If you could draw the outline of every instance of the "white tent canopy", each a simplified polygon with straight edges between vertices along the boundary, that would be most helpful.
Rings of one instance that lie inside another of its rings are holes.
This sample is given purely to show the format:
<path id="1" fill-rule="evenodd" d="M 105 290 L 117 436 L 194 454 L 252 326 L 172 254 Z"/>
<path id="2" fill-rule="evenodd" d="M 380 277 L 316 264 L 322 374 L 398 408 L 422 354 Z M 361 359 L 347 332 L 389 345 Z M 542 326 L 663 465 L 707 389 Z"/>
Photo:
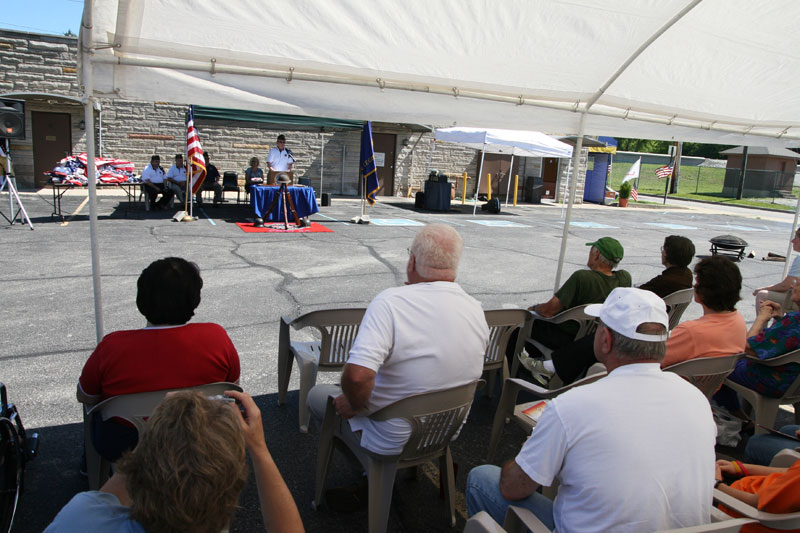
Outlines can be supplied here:
<path id="1" fill-rule="evenodd" d="M 466 125 L 577 134 L 579 115 L 586 110 L 585 134 L 751 145 L 796 143 L 800 138 L 800 36 L 796 30 L 800 4 L 792 0 L 579 0 L 565 3 L 548 0 L 405 0 L 377 0 L 366 3 L 356 0 L 296 0 L 278 5 L 257 0 L 85 0 L 93 5 L 94 89 L 96 95 L 332 117 L 432 124 L 436 126 Z M 197 27 L 213 24 L 215 39 Z"/>
<path id="2" fill-rule="evenodd" d="M 794 146 L 800 144 L 800 33 L 796 29 L 800 6 L 795 0 L 574 0 L 566 3 L 549 0 L 371 0 L 295 0 L 278 4 L 256 0 L 85 0 L 79 59 L 85 93 L 88 155 L 94 157 L 91 104 L 96 96 L 216 106 L 303 115 L 450 126 L 502 127 L 578 135 L 574 159 L 580 154 L 584 134 L 761 146 Z M 94 180 L 90 171 L 90 210 L 98 337 L 102 331 Z M 560 277 L 575 186 L 573 175 L 556 284 Z M 215 38 L 209 38 L 207 27 L 213 27 Z"/>
<path id="3" fill-rule="evenodd" d="M 504 154 L 527 157 L 544 157 L 567 158 L 572 156 L 572 146 L 539 132 L 498 129 L 486 129 L 467 127 L 437 128 L 433 134 L 436 141 L 440 141 L 460 144 L 489 153 Z"/>

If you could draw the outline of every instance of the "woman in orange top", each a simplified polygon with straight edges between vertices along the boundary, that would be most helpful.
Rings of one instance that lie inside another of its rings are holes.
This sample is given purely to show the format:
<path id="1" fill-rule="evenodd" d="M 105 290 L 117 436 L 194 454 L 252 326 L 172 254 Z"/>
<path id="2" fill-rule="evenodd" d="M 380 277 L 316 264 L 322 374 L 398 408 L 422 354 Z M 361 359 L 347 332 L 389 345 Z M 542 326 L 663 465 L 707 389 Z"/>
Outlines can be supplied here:
<path id="1" fill-rule="evenodd" d="M 800 511 L 800 460 L 796 461 L 790 468 L 778 468 L 719 460 L 716 464 L 717 489 L 744 502 L 749 505 L 765 512 L 780 514 Z M 777 531 L 758 524 L 744 525 L 741 530 L 744 533 L 766 532 Z M 740 477 L 730 485 L 722 481 L 723 474 L 730 477 Z M 720 507 L 723 511 L 733 516 L 737 516 L 733 511 Z M 790 530 L 796 532 L 800 530 Z"/>

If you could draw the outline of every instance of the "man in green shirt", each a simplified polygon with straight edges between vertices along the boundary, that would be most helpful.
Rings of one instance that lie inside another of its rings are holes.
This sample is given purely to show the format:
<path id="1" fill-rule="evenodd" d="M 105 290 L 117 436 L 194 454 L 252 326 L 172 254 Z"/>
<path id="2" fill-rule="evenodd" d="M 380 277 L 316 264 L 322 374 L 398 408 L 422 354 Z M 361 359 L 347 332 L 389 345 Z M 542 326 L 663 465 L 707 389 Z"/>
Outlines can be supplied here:
<path id="1" fill-rule="evenodd" d="M 631 287 L 631 276 L 626 270 L 615 270 L 624 255 L 623 246 L 613 237 L 603 237 L 586 245 L 591 247 L 587 263 L 588 269 L 579 270 L 573 273 L 548 302 L 535 305 L 529 308 L 541 317 L 551 317 L 565 310 L 585 304 L 602 303 L 615 287 Z M 578 327 L 574 321 L 561 324 L 554 324 L 534 318 L 531 337 L 556 351 L 574 342 Z M 555 372 L 551 361 L 542 361 L 528 357 L 521 360 L 523 365 L 540 383 Z M 535 348 L 527 343 L 526 348 L 531 355 L 535 352 Z"/>

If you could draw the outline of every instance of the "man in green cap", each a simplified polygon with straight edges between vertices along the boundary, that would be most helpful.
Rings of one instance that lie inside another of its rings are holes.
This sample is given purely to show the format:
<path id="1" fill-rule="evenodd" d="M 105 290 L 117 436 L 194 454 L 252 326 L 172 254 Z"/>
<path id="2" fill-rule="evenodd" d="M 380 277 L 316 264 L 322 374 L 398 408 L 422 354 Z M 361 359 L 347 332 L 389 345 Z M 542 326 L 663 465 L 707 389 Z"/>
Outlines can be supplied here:
<path id="1" fill-rule="evenodd" d="M 631 276 L 626 270 L 615 270 L 624 255 L 623 246 L 613 237 L 604 237 L 585 244 L 591 247 L 587 263 L 588 269 L 576 270 L 548 302 L 535 305 L 528 309 L 543 317 L 551 317 L 565 310 L 585 304 L 602 303 L 615 287 L 631 287 Z M 534 319 L 531 336 L 539 342 L 555 350 L 553 356 L 555 360 L 557 350 L 573 344 L 579 325 L 573 322 L 556 324 Z M 544 385 L 556 369 L 551 361 L 544 361 L 522 354 L 521 359 L 522 366 L 530 372 L 536 380 Z M 532 345 L 526 343 L 526 349 L 531 356 L 538 353 Z M 513 347 L 515 343 L 509 342 L 509 346 Z"/>

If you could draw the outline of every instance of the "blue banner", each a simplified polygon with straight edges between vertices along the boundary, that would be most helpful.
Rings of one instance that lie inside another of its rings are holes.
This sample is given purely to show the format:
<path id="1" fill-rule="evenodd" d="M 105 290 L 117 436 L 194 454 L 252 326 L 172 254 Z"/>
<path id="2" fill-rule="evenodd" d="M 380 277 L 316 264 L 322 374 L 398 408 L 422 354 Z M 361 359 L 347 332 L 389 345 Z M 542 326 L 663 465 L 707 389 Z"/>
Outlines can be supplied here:
<path id="1" fill-rule="evenodd" d="M 371 122 L 367 121 L 364 125 L 361 138 L 360 167 L 361 176 L 364 181 L 363 185 L 366 193 L 366 200 L 373 206 L 376 200 L 375 196 L 380 187 L 374 156 L 374 151 L 372 139 L 372 135 Z"/>

